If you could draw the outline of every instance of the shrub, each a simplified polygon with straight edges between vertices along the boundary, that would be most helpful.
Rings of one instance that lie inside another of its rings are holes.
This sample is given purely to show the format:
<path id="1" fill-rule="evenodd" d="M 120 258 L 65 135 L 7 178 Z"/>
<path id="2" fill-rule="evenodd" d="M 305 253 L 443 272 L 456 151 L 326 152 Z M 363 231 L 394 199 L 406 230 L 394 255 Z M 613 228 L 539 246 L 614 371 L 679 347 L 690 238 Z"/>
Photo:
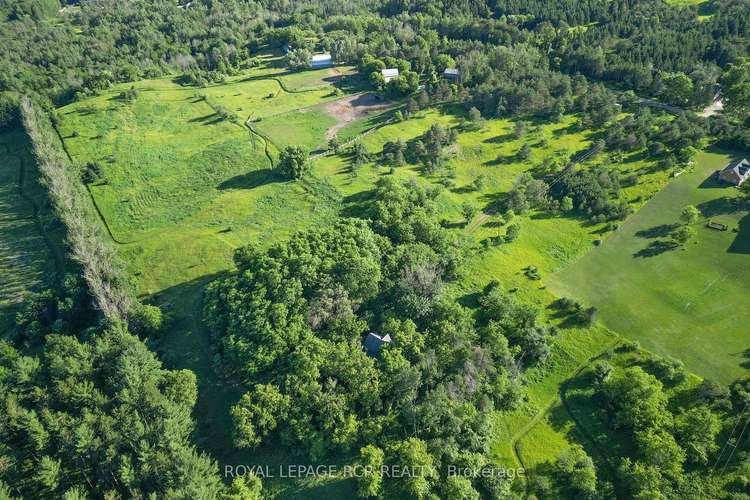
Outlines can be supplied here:
<path id="1" fill-rule="evenodd" d="M 613 371 L 612 365 L 606 361 L 599 360 L 594 366 L 593 371 L 594 382 L 599 385 L 605 382 L 611 375 Z"/>
<path id="2" fill-rule="evenodd" d="M 589 326 L 594 323 L 595 320 L 598 313 L 598 309 L 592 305 L 591 307 L 584 309 L 579 310 L 576 314 L 576 318 L 580 324 L 585 326 Z"/>
<path id="3" fill-rule="evenodd" d="M 285 177 L 292 179 L 298 179 L 304 176 L 309 170 L 309 156 L 307 150 L 300 146 L 288 146 L 280 153 L 277 167 L 278 171 Z"/>
<path id="4" fill-rule="evenodd" d="M 541 276 L 537 267 L 532 265 L 531 265 L 527 267 L 525 271 L 525 275 L 530 279 L 535 280 L 540 280 Z"/>
<path id="5" fill-rule="evenodd" d="M 91 184 L 96 182 L 100 180 L 102 175 L 102 171 L 101 166 L 98 162 L 87 162 L 84 166 L 81 172 L 81 181 L 85 184 Z"/>
<path id="6" fill-rule="evenodd" d="M 505 241 L 508 243 L 515 241 L 518 237 L 520 233 L 521 228 L 521 224 L 517 223 L 512 223 L 507 226 L 505 237 Z"/>
<path id="7" fill-rule="evenodd" d="M 130 326 L 132 331 L 137 334 L 149 336 L 158 333 L 162 328 L 164 320 L 162 312 L 160 308 L 156 306 L 146 304 L 135 307 L 131 313 L 130 320 Z"/>
<path id="8" fill-rule="evenodd" d="M 677 383 L 683 381 L 686 377 L 684 364 L 682 361 L 671 358 L 659 358 L 653 361 L 653 366 L 658 376 L 670 383 Z"/>
<path id="9" fill-rule="evenodd" d="M 622 344 L 622 345 L 620 349 L 622 352 L 634 352 L 639 350 L 640 348 L 640 343 L 637 341 L 627 341 Z"/>
<path id="10" fill-rule="evenodd" d="M 558 299 L 555 303 L 555 307 L 559 309 L 567 310 L 568 309 L 572 309 L 578 304 L 576 300 L 568 297 L 563 297 Z"/>

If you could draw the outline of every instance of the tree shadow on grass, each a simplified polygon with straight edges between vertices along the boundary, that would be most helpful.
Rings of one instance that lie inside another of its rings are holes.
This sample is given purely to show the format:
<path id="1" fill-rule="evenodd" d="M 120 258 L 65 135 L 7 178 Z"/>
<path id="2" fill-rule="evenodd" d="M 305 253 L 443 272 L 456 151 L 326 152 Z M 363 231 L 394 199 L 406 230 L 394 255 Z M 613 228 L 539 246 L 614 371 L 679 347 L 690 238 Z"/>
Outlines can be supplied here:
<path id="1" fill-rule="evenodd" d="M 230 178 L 219 184 L 218 189 L 222 190 L 235 189 L 253 189 L 263 185 L 279 182 L 283 182 L 284 178 L 276 173 L 273 169 L 264 169 L 256 170 Z"/>
<path id="2" fill-rule="evenodd" d="M 750 348 L 748 348 L 741 352 L 731 354 L 735 357 L 740 357 L 745 359 L 739 363 L 741 367 L 745 368 L 746 369 L 750 369 Z"/>
<path id="3" fill-rule="evenodd" d="M 481 164 L 488 166 L 495 166 L 512 163 L 515 160 L 516 156 L 515 154 L 504 155 L 500 154 L 494 159 L 486 160 Z"/>
<path id="4" fill-rule="evenodd" d="M 566 126 L 555 129 L 552 133 L 553 137 L 558 138 L 564 135 L 574 134 L 580 131 L 579 125 L 576 121 Z"/>
<path id="5" fill-rule="evenodd" d="M 473 293 L 468 293 L 458 298 L 458 302 L 463 306 L 467 308 L 473 309 L 477 309 L 479 306 L 479 299 L 482 293 L 478 292 L 471 292 Z"/>
<path id="6" fill-rule="evenodd" d="M 750 215 L 745 215 L 739 222 L 737 235 L 727 251 L 729 253 L 750 254 Z"/>
<path id="7" fill-rule="evenodd" d="M 488 138 L 483 141 L 485 143 L 489 143 L 493 144 L 502 143 L 515 140 L 515 134 L 511 132 L 503 134 Z"/>
<path id="8" fill-rule="evenodd" d="M 548 210 L 537 210 L 528 217 L 532 220 L 547 220 L 557 218 L 562 218 L 561 216 L 552 212 Z"/>
<path id="9" fill-rule="evenodd" d="M 485 204 L 482 208 L 483 212 L 488 212 L 501 213 L 506 205 L 508 200 L 510 196 L 510 192 L 497 192 L 495 193 L 490 193 L 482 195 L 481 199 Z"/>
<path id="10" fill-rule="evenodd" d="M 702 215 L 709 218 L 721 215 L 733 214 L 740 210 L 740 207 L 738 198 L 727 196 L 717 198 L 698 204 L 697 208 L 701 211 Z"/>
<path id="11" fill-rule="evenodd" d="M 476 191 L 475 187 L 471 185 L 466 185 L 464 186 L 455 188 L 451 190 L 453 193 L 460 194 L 465 194 L 470 193 Z"/>
<path id="12" fill-rule="evenodd" d="M 209 114 L 202 116 L 192 118 L 188 120 L 188 123 L 195 123 L 199 122 L 204 123 L 216 118 L 218 115 L 215 113 L 209 113 Z"/>
<path id="13" fill-rule="evenodd" d="M 445 229 L 458 229 L 462 228 L 466 226 L 466 222 L 464 221 L 460 221 L 456 222 L 454 221 L 450 221 L 446 219 L 442 219 L 440 223 L 441 227 Z"/>
<path id="14" fill-rule="evenodd" d="M 680 226 L 677 224 L 662 224 L 643 230 L 637 232 L 634 234 L 638 237 L 651 239 L 656 238 L 661 238 L 666 237 Z"/>
<path id="15" fill-rule="evenodd" d="M 640 161 L 644 161 L 648 159 L 648 151 L 644 149 L 644 150 L 637 151 L 629 154 L 623 159 L 622 163 L 634 163 Z"/>
<path id="16" fill-rule="evenodd" d="M 226 119 L 217 114 L 213 112 L 213 114 L 206 115 L 201 117 L 197 117 L 189 120 L 189 122 L 198 123 L 205 126 L 215 125 L 225 120 Z"/>
<path id="17" fill-rule="evenodd" d="M 96 107 L 89 105 L 78 108 L 66 114 L 76 113 L 80 116 L 88 116 L 94 114 L 98 111 Z"/>
<path id="18" fill-rule="evenodd" d="M 356 217 L 361 218 L 366 217 L 371 212 L 376 190 L 372 189 L 370 190 L 362 191 L 345 197 L 343 201 L 344 203 L 344 207 L 341 212 L 341 215 L 345 217 Z"/>
<path id="19" fill-rule="evenodd" d="M 658 240 L 652 242 L 649 246 L 633 254 L 633 258 L 643 258 L 654 257 L 659 255 L 668 251 L 676 250 L 679 246 L 673 242 L 669 241 L 662 240 Z"/>

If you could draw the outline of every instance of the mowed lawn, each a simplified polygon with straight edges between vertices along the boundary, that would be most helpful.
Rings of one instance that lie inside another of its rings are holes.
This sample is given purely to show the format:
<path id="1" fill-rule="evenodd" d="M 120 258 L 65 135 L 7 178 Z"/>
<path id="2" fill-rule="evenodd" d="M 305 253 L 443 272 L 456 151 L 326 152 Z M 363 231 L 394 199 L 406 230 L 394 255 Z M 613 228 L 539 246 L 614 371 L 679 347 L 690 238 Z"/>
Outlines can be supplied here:
<path id="1" fill-rule="evenodd" d="M 737 193 L 736 188 L 721 185 L 709 178 L 714 171 L 727 163 L 732 155 L 723 153 L 700 153 L 694 170 L 674 180 L 598 248 L 545 281 L 557 295 L 576 297 L 599 308 L 601 321 L 622 335 L 639 341 L 646 349 L 683 360 L 689 369 L 702 376 L 726 383 L 746 374 L 750 341 L 747 331 L 750 314 L 745 301 L 750 291 L 750 219 L 745 210 L 737 210 L 733 200 Z M 682 249 L 664 250 L 659 242 L 666 240 L 665 234 L 678 222 L 680 211 L 688 204 L 696 205 L 705 217 L 695 225 L 698 237 Z M 705 228 L 708 219 L 727 224 L 731 230 L 723 232 Z"/>
<path id="2" fill-rule="evenodd" d="M 26 135 L 20 130 L 0 134 L 0 333 L 4 332 L 13 322 L 16 307 L 27 293 L 52 283 L 55 273 L 55 259 L 43 236 L 42 228 L 35 217 L 38 207 L 42 207 L 46 204 L 45 194 L 38 182 L 38 176 L 35 164 L 30 153 L 30 146 Z M 45 231 L 51 231 L 59 238 L 59 228 L 55 228 L 53 224 L 46 224 Z"/>

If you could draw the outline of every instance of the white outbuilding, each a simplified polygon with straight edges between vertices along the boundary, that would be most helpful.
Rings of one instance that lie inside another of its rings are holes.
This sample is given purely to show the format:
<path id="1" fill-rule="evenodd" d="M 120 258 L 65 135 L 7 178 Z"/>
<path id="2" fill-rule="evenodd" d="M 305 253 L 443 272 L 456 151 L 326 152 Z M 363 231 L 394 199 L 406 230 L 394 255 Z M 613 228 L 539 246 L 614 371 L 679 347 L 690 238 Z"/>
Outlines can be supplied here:
<path id="1" fill-rule="evenodd" d="M 397 68 L 388 68 L 381 70 L 382 75 L 384 79 L 385 83 L 387 83 L 395 78 L 399 78 L 399 69 Z"/>
<path id="2" fill-rule="evenodd" d="M 332 56 L 328 53 L 321 54 L 317 54 L 313 55 L 311 59 L 310 64 L 313 69 L 328 67 L 332 66 Z"/>

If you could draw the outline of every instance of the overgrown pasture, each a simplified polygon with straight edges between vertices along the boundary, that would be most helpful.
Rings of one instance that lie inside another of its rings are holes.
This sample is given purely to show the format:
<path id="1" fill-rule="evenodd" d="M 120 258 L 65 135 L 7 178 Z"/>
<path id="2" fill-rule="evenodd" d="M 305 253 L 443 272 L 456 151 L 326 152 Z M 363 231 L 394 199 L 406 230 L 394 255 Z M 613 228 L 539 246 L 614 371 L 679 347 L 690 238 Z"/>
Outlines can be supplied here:
<path id="1" fill-rule="evenodd" d="M 334 86 L 342 70 L 323 69 L 292 77 L 263 66 L 224 85 L 201 89 L 182 87 L 167 78 L 117 87 L 99 96 L 58 109 L 59 131 L 71 156 L 82 171 L 95 170 L 95 178 L 89 180 L 89 190 L 107 226 L 139 282 L 139 292 L 148 294 L 193 278 L 228 269 L 234 247 L 271 231 L 280 236 L 328 216 L 335 197 L 319 194 L 319 183 L 290 184 L 277 177 L 270 167 L 280 148 L 302 137 L 301 143 L 312 145 L 321 142 L 334 120 L 314 112 L 308 115 L 295 110 L 337 98 Z M 287 120 L 289 113 L 301 116 L 298 120 Z"/>

